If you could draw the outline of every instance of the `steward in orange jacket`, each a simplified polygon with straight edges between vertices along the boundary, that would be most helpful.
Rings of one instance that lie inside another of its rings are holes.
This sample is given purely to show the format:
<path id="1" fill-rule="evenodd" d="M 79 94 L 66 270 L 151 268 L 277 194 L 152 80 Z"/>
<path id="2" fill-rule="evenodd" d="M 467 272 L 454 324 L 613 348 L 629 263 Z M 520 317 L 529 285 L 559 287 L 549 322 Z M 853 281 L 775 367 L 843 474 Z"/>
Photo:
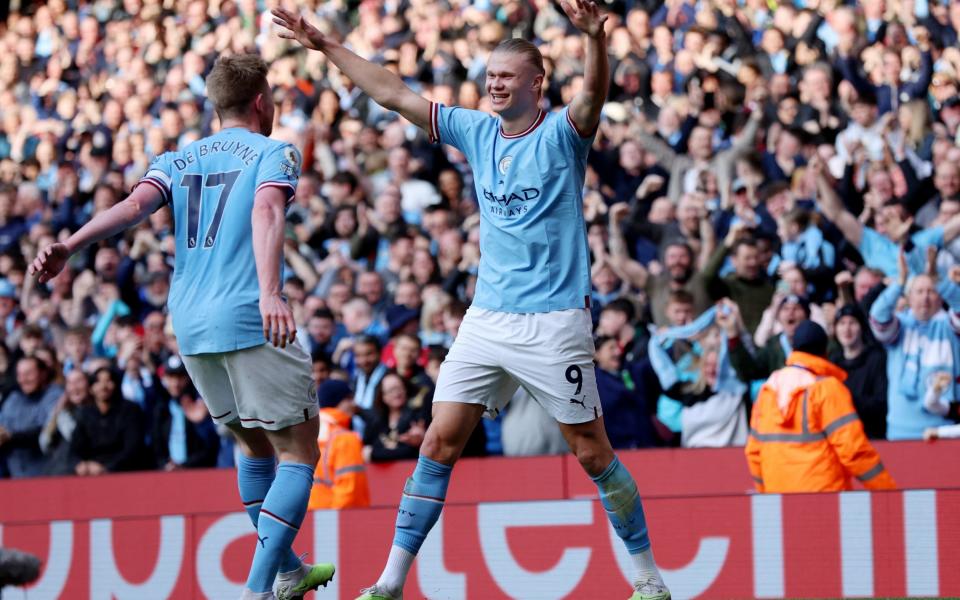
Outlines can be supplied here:
<path id="1" fill-rule="evenodd" d="M 894 489 L 896 484 L 881 462 L 879 455 L 867 439 L 848 390 L 843 384 L 847 373 L 826 360 L 827 336 L 821 327 L 810 321 L 803 321 L 794 335 L 793 352 L 787 357 L 786 366 L 774 372 L 763 386 L 753 407 L 746 453 L 749 468 L 758 491 L 772 493 L 837 491 L 852 490 L 851 477 L 856 477 L 868 490 Z"/>
<path id="2" fill-rule="evenodd" d="M 352 399 L 352 393 L 346 383 L 338 380 L 328 380 L 321 385 L 318 392 L 322 407 L 319 414 L 320 430 L 318 441 L 321 455 L 317 465 L 308 506 L 309 510 L 370 506 L 370 494 L 365 465 L 362 455 L 362 441 L 358 435 L 349 429 L 352 416 L 346 411 L 329 406 L 341 406 Z"/>

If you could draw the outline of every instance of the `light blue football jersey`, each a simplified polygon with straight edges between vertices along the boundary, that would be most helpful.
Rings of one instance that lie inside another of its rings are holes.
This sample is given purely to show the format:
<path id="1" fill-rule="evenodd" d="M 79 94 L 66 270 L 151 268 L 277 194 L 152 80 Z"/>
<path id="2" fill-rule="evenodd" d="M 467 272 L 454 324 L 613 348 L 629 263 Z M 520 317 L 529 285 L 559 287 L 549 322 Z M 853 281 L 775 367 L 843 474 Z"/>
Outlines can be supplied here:
<path id="1" fill-rule="evenodd" d="M 190 355 L 238 350 L 265 343 L 259 306 L 259 287 L 253 249 L 252 212 L 256 192 L 264 187 L 275 186 L 286 192 L 289 201 L 295 193 L 301 166 L 301 155 L 295 147 L 240 128 L 231 128 L 195 142 L 180 151 L 166 153 L 156 158 L 141 181 L 159 189 L 172 207 L 176 244 L 175 268 L 168 300 L 168 305 L 181 354 Z"/>
<path id="2" fill-rule="evenodd" d="M 594 136 L 580 136 L 569 116 L 568 108 L 548 114 L 542 113 L 526 131 L 512 136 L 503 133 L 500 119 L 481 112 L 456 107 L 450 108 L 434 103 L 431 107 L 431 138 L 450 145 L 464 153 L 473 171 L 481 213 L 480 241 L 481 259 L 473 305 L 490 310 L 515 313 L 536 313 L 588 307 L 591 289 L 590 257 L 582 208 L 582 194 L 587 156 Z"/>

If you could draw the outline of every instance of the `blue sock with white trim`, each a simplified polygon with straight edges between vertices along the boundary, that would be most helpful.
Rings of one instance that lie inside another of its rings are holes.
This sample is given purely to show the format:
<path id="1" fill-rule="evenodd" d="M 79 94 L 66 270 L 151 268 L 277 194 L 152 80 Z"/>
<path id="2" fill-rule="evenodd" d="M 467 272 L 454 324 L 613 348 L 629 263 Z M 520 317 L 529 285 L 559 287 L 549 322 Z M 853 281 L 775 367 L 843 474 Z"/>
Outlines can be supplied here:
<path id="1" fill-rule="evenodd" d="M 256 530 L 259 514 L 263 502 L 276 476 L 276 463 L 273 457 L 264 458 L 250 457 L 241 454 L 237 467 L 238 485 L 241 500 L 247 513 Z M 294 571 L 300 568 L 302 563 L 291 548 L 284 556 L 278 571 L 282 573 Z"/>
<path id="2" fill-rule="evenodd" d="M 275 478 L 260 508 L 257 520 L 257 536 L 258 540 L 246 587 L 253 592 L 266 592 L 271 590 L 275 578 L 285 558 L 292 554 L 291 545 L 297 534 L 305 515 L 313 480 L 314 469 L 310 466 L 298 463 L 284 462 L 278 466 Z"/>
<path id="3" fill-rule="evenodd" d="M 609 519 L 619 537 L 623 540 L 628 552 L 632 555 L 639 554 L 649 549 L 650 542 L 641 501 L 635 481 L 630 473 L 615 456 L 610 465 L 598 476 L 592 478 L 599 490 L 600 498 Z"/>
<path id="4" fill-rule="evenodd" d="M 450 478 L 452 467 L 432 460 L 421 455 L 413 474 L 406 482 L 399 507 L 393 544 L 402 548 L 413 554 L 417 554 L 426 536 L 438 519 L 442 510 Z"/>

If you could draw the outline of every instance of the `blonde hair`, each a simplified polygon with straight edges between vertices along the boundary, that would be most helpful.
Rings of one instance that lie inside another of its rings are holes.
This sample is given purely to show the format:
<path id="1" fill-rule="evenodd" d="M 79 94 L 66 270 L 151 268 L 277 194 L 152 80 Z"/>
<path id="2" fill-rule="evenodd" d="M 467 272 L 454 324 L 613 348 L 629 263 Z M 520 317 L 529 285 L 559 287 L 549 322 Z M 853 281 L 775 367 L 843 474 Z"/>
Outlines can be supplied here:
<path id="1" fill-rule="evenodd" d="M 259 55 L 251 54 L 230 55 L 218 58 L 206 81 L 207 96 L 221 118 L 239 116 L 247 110 L 256 97 L 268 87 L 267 79 L 268 65 Z"/>
<path id="2" fill-rule="evenodd" d="M 534 44 L 521 38 L 513 38 L 502 41 L 494 48 L 494 52 L 519 54 L 527 60 L 539 75 L 545 76 L 545 71 L 542 53 Z"/>

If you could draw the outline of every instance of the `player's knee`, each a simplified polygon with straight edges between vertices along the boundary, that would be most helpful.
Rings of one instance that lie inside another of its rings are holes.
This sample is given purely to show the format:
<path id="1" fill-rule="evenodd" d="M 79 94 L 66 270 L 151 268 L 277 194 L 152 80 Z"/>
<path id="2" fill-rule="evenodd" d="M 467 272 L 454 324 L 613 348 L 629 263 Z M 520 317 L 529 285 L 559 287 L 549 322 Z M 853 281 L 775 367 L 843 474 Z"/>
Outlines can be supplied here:
<path id="1" fill-rule="evenodd" d="M 445 439 L 437 427 L 429 427 L 426 432 L 420 450 L 420 455 L 443 464 L 453 464 L 459 455 L 459 448 L 450 440 Z"/>
<path id="2" fill-rule="evenodd" d="M 598 475 L 603 472 L 613 459 L 613 453 L 603 445 L 598 443 L 594 443 L 584 440 L 574 448 L 574 454 L 583 468 L 589 475 L 594 476 Z"/>

